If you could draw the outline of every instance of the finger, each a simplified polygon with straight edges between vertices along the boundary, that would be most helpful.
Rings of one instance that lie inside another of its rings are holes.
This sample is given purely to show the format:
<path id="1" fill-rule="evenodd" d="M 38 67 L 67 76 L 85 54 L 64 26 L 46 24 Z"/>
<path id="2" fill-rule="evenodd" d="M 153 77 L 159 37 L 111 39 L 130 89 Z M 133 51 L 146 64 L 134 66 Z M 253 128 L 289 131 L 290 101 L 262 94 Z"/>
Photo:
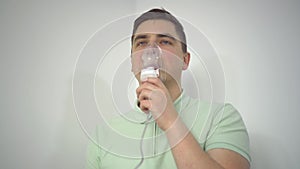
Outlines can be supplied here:
<path id="1" fill-rule="evenodd" d="M 145 82 L 149 83 L 155 86 L 160 88 L 164 88 L 165 86 L 161 80 L 159 78 L 155 77 L 150 77 L 148 78 L 147 78 Z"/>
<path id="2" fill-rule="evenodd" d="M 142 84 L 136 89 L 137 98 L 138 96 L 139 98 L 140 93 L 144 90 L 147 90 L 154 91 L 158 89 L 158 87 L 153 84 L 146 82 Z"/>
<path id="3" fill-rule="evenodd" d="M 140 102 L 140 108 L 143 112 L 148 113 L 150 112 L 151 106 L 151 102 L 148 100 L 143 100 L 141 101 Z"/>
<path id="4" fill-rule="evenodd" d="M 151 98 L 150 99 L 152 91 L 144 89 L 144 90 L 141 91 L 138 97 L 139 102 L 140 101 L 145 100 L 150 100 Z"/>

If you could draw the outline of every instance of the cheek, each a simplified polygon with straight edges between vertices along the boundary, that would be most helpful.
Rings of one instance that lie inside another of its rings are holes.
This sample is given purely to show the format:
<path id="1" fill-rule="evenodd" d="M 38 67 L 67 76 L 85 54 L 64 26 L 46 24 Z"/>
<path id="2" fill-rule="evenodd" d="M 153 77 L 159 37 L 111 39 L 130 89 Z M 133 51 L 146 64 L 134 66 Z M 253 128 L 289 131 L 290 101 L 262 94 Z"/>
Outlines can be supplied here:
<path id="1" fill-rule="evenodd" d="M 163 64 L 161 77 L 166 79 L 167 77 L 166 75 L 170 76 L 177 80 L 179 79 L 181 75 L 183 62 L 181 58 L 173 53 L 167 52 L 163 52 L 162 61 L 163 59 Z M 164 72 L 166 73 L 163 73 Z"/>
<path id="2" fill-rule="evenodd" d="M 131 67 L 132 67 L 131 71 L 135 74 L 139 73 L 141 71 L 142 67 L 142 62 L 141 58 L 142 52 L 134 52 L 136 53 L 132 53 L 131 58 Z"/>
<path id="3" fill-rule="evenodd" d="M 164 68 L 169 71 L 181 70 L 182 68 L 183 62 L 182 58 L 181 58 L 175 54 L 168 51 L 164 51 L 166 52 L 163 52 L 162 61 L 163 59 L 163 68 Z"/>

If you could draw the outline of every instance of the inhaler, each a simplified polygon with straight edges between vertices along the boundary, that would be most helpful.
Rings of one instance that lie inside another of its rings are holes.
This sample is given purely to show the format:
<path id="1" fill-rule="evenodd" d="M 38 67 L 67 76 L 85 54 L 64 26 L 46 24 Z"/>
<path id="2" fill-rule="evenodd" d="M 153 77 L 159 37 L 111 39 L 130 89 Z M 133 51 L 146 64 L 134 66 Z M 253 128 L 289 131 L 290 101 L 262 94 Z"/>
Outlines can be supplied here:
<path id="1" fill-rule="evenodd" d="M 142 69 L 140 75 L 140 79 L 142 82 L 147 80 L 148 77 L 159 77 L 159 70 L 162 66 L 162 61 L 161 59 L 162 51 L 160 47 L 158 45 L 154 44 L 154 45 L 149 46 L 146 48 L 145 48 L 141 57 L 142 57 Z M 149 121 L 152 117 L 151 112 L 148 112 L 147 119 L 146 121 Z M 139 102 L 138 105 L 139 107 Z"/>
<path id="2" fill-rule="evenodd" d="M 152 45 L 154 46 L 150 46 L 145 49 L 144 50 L 142 57 L 142 68 L 140 78 L 141 81 L 145 81 L 148 77 L 158 77 L 159 75 L 159 68 L 161 68 L 161 56 L 162 52 L 160 47 L 156 45 Z"/>
<path id="3" fill-rule="evenodd" d="M 161 56 L 162 52 L 160 47 L 155 44 L 155 45 L 147 47 L 144 51 L 142 57 L 142 68 L 140 76 L 140 80 L 143 81 L 147 80 L 148 77 L 159 77 L 159 69 L 160 69 L 162 65 Z M 149 123 L 152 118 L 151 112 L 148 112 L 148 114 L 145 122 L 144 122 L 141 124 L 145 124 L 143 132 L 141 137 L 140 144 L 141 159 L 140 161 L 134 169 L 138 169 L 142 164 L 144 160 L 143 145 L 143 141 L 146 130 Z"/>

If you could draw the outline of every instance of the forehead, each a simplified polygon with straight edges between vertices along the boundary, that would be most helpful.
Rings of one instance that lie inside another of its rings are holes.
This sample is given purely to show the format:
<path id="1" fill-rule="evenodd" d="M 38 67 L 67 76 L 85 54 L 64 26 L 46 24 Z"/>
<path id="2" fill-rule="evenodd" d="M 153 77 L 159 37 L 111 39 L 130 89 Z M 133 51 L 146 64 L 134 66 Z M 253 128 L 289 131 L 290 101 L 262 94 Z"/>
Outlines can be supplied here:
<path id="1" fill-rule="evenodd" d="M 179 37 L 176 32 L 175 27 L 173 23 L 169 21 L 159 19 L 157 20 L 148 20 L 141 23 L 138 27 L 135 33 L 135 35 L 140 34 L 147 34 L 145 33 L 154 34 L 167 34 L 172 36 L 177 39 L 179 39 Z"/>

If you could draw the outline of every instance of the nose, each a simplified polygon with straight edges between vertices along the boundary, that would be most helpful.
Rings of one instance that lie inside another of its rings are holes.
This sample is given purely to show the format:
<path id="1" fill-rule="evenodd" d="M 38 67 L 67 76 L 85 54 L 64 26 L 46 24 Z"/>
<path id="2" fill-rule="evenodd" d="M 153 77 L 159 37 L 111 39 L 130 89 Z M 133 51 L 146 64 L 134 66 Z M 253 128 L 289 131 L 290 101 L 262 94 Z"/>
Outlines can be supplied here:
<path id="1" fill-rule="evenodd" d="M 160 47 L 157 43 L 157 42 L 153 40 L 152 42 L 152 40 L 150 41 L 149 42 L 146 49 L 147 52 L 152 51 L 150 53 L 154 54 L 155 52 L 155 55 L 161 55 L 162 51 Z"/>
<path id="2" fill-rule="evenodd" d="M 151 34 L 151 35 L 148 42 L 148 47 L 156 48 L 160 46 L 158 44 L 157 42 L 157 38 L 155 34 Z"/>
<path id="3" fill-rule="evenodd" d="M 148 47 L 156 48 L 159 47 L 156 41 L 152 40 L 154 41 L 150 41 L 148 45 Z"/>

